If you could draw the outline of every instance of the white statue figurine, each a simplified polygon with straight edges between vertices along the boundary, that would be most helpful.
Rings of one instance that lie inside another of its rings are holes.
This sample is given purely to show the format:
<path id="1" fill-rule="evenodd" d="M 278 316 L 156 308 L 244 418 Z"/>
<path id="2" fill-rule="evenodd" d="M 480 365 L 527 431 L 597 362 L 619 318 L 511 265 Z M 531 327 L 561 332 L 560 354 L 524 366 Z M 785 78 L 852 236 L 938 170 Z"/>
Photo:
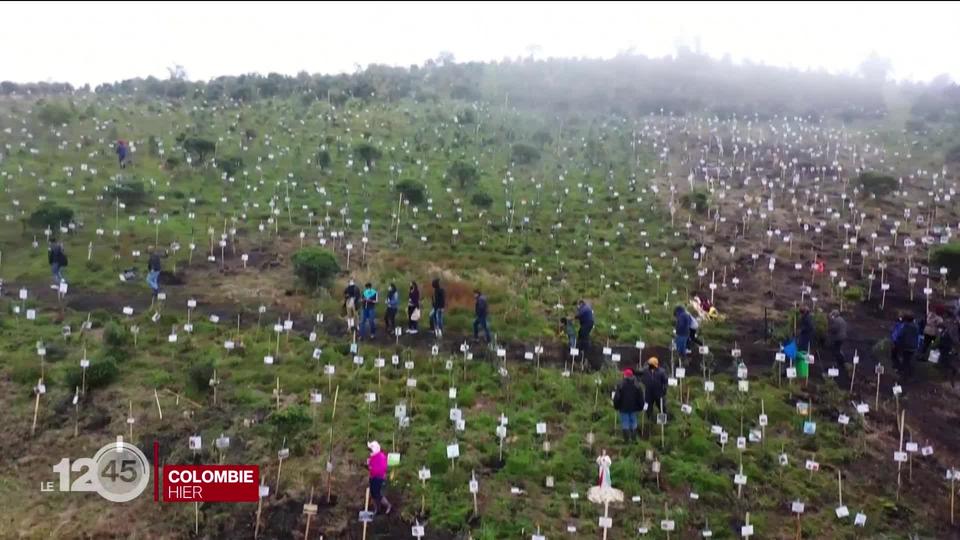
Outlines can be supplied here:
<path id="1" fill-rule="evenodd" d="M 615 502 L 623 502 L 624 495 L 622 491 L 612 487 L 612 482 L 610 472 L 610 467 L 612 463 L 611 457 L 607 454 L 606 450 L 602 450 L 601 455 L 595 460 L 599 470 L 598 485 L 590 488 L 588 492 L 588 499 L 592 502 L 599 504 Z"/>
<path id="2" fill-rule="evenodd" d="M 598 486 L 601 487 L 611 488 L 612 486 L 610 475 L 610 466 L 612 462 L 611 458 L 607 455 L 605 450 L 603 450 L 601 455 L 595 460 L 599 468 L 599 473 Z"/>

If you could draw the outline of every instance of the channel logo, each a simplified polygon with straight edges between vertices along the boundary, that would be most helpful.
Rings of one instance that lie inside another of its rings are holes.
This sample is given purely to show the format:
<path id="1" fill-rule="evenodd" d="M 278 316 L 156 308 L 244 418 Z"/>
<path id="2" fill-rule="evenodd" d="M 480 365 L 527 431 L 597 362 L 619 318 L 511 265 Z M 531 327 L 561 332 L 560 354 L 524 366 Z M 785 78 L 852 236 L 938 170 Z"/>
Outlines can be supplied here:
<path id="1" fill-rule="evenodd" d="M 159 444 L 154 442 L 154 457 L 152 466 L 142 451 L 134 445 L 123 441 L 123 437 L 118 437 L 117 442 L 108 444 L 99 449 L 92 458 L 81 458 L 74 460 L 65 457 L 51 467 L 57 479 L 41 482 L 40 490 L 44 492 L 95 492 L 108 502 L 121 503 L 132 501 L 143 494 L 153 477 L 153 495 L 155 501 L 172 503 L 183 502 L 256 502 L 259 497 L 259 465 L 171 465 L 159 466 Z"/>

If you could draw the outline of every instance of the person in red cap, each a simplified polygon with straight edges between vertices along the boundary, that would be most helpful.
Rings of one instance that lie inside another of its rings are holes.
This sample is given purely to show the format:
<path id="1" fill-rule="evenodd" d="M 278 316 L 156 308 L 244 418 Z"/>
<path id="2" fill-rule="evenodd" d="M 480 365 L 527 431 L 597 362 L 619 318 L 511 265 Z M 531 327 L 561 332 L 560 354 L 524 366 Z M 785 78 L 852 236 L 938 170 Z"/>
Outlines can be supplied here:
<path id="1" fill-rule="evenodd" d="M 619 412 L 624 441 L 637 440 L 638 412 L 643 410 L 645 401 L 643 390 L 637 383 L 632 369 L 626 368 L 623 372 L 623 378 L 614 392 L 613 401 L 614 408 Z"/>

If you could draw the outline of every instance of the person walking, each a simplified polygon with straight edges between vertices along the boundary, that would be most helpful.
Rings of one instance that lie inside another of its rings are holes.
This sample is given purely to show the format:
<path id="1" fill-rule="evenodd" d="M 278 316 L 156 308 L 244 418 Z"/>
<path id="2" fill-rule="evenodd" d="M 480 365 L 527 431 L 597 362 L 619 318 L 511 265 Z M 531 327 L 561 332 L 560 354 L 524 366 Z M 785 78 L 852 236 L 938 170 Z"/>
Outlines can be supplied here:
<path id="1" fill-rule="evenodd" d="M 645 401 L 644 396 L 644 390 L 638 385 L 632 369 L 626 368 L 623 372 L 623 378 L 618 385 L 613 395 L 613 406 L 619 413 L 624 441 L 637 440 L 638 418 L 638 412 L 643 410 Z"/>
<path id="2" fill-rule="evenodd" d="M 385 508 L 383 513 L 388 516 L 392 510 L 392 506 L 383 493 L 386 481 L 388 469 L 388 458 L 376 440 L 367 444 L 370 454 L 367 461 L 369 476 L 369 489 L 370 497 L 374 504 L 374 513 L 379 513 L 382 507 Z"/>
<path id="3" fill-rule="evenodd" d="M 835 366 L 839 369 L 843 369 L 845 364 L 845 357 L 842 349 L 847 337 L 847 324 L 844 318 L 840 314 L 838 310 L 832 310 L 828 318 L 828 322 L 827 333 L 828 345 L 832 354 Z"/>
<path id="4" fill-rule="evenodd" d="M 935 306 L 928 311 L 923 330 L 923 342 L 921 355 L 921 359 L 926 358 L 931 346 L 940 334 L 944 320 L 940 313 L 940 306 Z"/>
<path id="5" fill-rule="evenodd" d="M 480 289 L 474 289 L 475 301 L 475 319 L 473 324 L 474 340 L 479 339 L 479 329 L 483 328 L 486 340 L 489 344 L 492 341 L 489 329 L 488 320 L 488 305 L 486 297 L 481 293 Z"/>
<path id="6" fill-rule="evenodd" d="M 827 336 L 828 347 L 831 352 L 834 365 L 839 373 L 840 385 L 846 388 L 849 381 L 846 371 L 846 360 L 843 351 L 844 344 L 847 338 L 847 324 L 844 318 L 840 314 L 838 310 L 832 310 L 828 317 Z"/>
<path id="7" fill-rule="evenodd" d="M 641 374 L 641 382 L 643 383 L 645 400 L 647 405 L 646 409 L 648 418 L 653 419 L 653 408 L 656 406 L 660 413 L 666 413 L 665 406 L 668 383 L 667 377 L 665 371 L 660 367 L 658 358 L 652 357 L 647 360 L 647 365 L 648 369 Z"/>
<path id="8" fill-rule="evenodd" d="M 121 168 L 125 168 L 127 162 L 128 148 L 127 142 L 123 140 L 118 140 L 115 150 L 118 156 L 119 164 Z"/>
<path id="9" fill-rule="evenodd" d="M 956 382 L 957 370 L 954 364 L 954 354 L 958 343 L 960 343 L 960 324 L 957 319 L 953 314 L 948 312 L 944 317 L 942 331 L 939 340 L 937 349 L 939 354 L 938 362 L 943 372 L 948 375 L 951 386 L 954 387 Z"/>
<path id="10" fill-rule="evenodd" d="M 439 278 L 435 278 L 432 282 L 433 293 L 432 304 L 432 310 L 430 319 L 431 325 L 431 330 L 434 331 L 437 337 L 442 337 L 443 325 L 443 316 L 446 305 L 446 300 L 445 291 L 441 286 Z"/>
<path id="11" fill-rule="evenodd" d="M 385 324 L 387 335 L 391 335 L 396 327 L 396 316 L 399 305 L 399 293 L 394 283 L 391 283 L 388 289 L 386 301 Z"/>
<path id="12" fill-rule="evenodd" d="M 146 280 L 152 291 L 153 298 L 156 299 L 159 292 L 159 278 L 161 271 L 161 258 L 157 252 L 151 248 L 151 252 L 148 260 Z"/>
<path id="13" fill-rule="evenodd" d="M 560 330 L 566 337 L 569 349 L 576 348 L 577 332 L 572 320 L 565 317 L 560 318 Z"/>
<path id="14" fill-rule="evenodd" d="M 703 342 L 698 338 L 699 324 L 700 324 L 699 319 L 695 314 L 691 312 L 687 312 L 687 314 L 690 319 L 689 338 L 688 342 L 695 344 L 699 347 L 703 346 Z"/>
<path id="15" fill-rule="evenodd" d="M 919 330 L 915 322 L 912 314 L 905 314 L 900 319 L 894 328 L 891 338 L 893 343 L 892 354 L 894 367 L 901 376 L 905 378 L 912 376 L 913 371 L 912 360 L 916 354 L 920 339 Z"/>
<path id="16" fill-rule="evenodd" d="M 675 321 L 675 344 L 677 352 L 680 357 L 686 356 L 688 341 L 690 337 L 690 333 L 692 317 L 686 311 L 682 306 L 676 306 L 674 311 Z"/>
<path id="17" fill-rule="evenodd" d="M 361 339 L 365 338 L 367 325 L 369 325 L 371 340 L 375 339 L 376 332 L 375 321 L 375 311 L 378 300 L 378 293 L 369 282 L 365 284 L 362 296 L 362 317 L 360 327 L 360 335 Z"/>
<path id="18" fill-rule="evenodd" d="M 343 294 L 346 318 L 353 321 L 354 325 L 356 322 L 357 308 L 359 307 L 361 295 L 361 292 L 359 288 L 355 283 L 353 279 L 350 279 L 347 286 L 344 290 Z"/>
<path id="19" fill-rule="evenodd" d="M 418 325 L 421 314 L 420 303 L 420 292 L 416 282 L 411 282 L 410 288 L 408 292 L 408 305 L 407 309 L 408 317 L 408 325 L 407 334 L 418 334 Z"/>
<path id="20" fill-rule="evenodd" d="M 590 337 L 594 324 L 594 313 L 591 305 L 582 299 L 578 301 L 578 309 L 575 318 L 579 324 L 579 329 L 577 335 L 576 348 L 585 356 L 590 349 Z"/>
<path id="21" fill-rule="evenodd" d="M 49 243 L 48 260 L 53 278 L 53 283 L 55 287 L 59 288 L 61 284 L 66 282 L 62 270 L 68 266 L 68 260 L 63 247 L 56 237 L 51 236 Z"/>

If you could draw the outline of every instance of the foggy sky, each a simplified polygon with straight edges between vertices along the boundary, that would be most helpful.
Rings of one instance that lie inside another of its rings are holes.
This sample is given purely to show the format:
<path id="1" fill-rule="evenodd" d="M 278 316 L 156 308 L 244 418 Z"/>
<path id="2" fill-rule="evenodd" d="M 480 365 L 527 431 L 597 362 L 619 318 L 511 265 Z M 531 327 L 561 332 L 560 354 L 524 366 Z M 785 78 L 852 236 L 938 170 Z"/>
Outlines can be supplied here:
<path id="1" fill-rule="evenodd" d="M 408 66 L 436 57 L 442 50 L 452 52 L 457 60 L 499 61 L 506 57 L 610 57 L 626 50 L 655 57 L 672 54 L 680 43 L 694 48 L 698 39 L 702 51 L 718 59 L 728 53 L 736 62 L 745 59 L 783 67 L 822 68 L 832 72 L 852 72 L 872 51 L 892 61 L 895 79 L 928 80 L 944 72 L 960 81 L 960 31 L 960 3 L 883 2 L 855 3 L 595 3 L 324 3 L 138 3 L 3 3 L 0 9 L 0 79 L 20 82 L 48 80 L 95 84 L 151 75 L 165 79 L 168 65 L 183 64 L 191 81 L 245 73 L 341 73 L 374 63 Z"/>

